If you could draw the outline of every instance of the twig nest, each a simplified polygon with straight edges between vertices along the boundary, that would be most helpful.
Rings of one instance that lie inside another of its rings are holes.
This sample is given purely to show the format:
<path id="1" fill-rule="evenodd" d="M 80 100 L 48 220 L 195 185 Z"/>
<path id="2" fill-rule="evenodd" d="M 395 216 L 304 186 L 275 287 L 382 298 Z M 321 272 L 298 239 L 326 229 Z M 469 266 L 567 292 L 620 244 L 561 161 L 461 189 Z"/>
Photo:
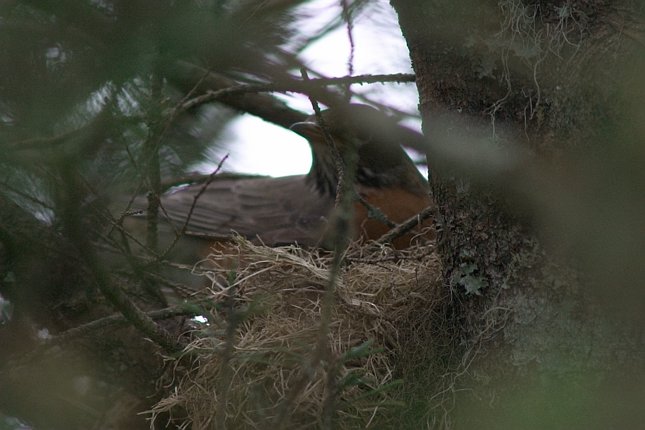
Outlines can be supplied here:
<path id="1" fill-rule="evenodd" d="M 411 332 L 430 320 L 429 316 L 441 301 L 439 261 L 431 245 L 396 251 L 381 245 L 353 246 L 346 252 L 344 265 L 335 284 L 328 328 L 321 329 L 325 290 L 330 287 L 329 273 L 330 255 L 293 246 L 273 248 L 255 244 L 237 237 L 230 247 L 213 252 L 200 266 L 211 281 L 211 287 L 202 290 L 200 298 L 209 297 L 218 304 L 194 334 L 195 339 L 187 349 L 192 361 L 190 368 L 176 373 L 177 379 L 171 395 L 158 403 L 153 410 L 153 418 L 164 411 L 179 417 L 196 429 L 208 428 L 218 422 L 229 428 L 304 428 L 319 426 L 323 420 L 333 420 L 337 428 L 363 428 L 387 412 L 394 405 L 397 377 L 397 358 Z"/>

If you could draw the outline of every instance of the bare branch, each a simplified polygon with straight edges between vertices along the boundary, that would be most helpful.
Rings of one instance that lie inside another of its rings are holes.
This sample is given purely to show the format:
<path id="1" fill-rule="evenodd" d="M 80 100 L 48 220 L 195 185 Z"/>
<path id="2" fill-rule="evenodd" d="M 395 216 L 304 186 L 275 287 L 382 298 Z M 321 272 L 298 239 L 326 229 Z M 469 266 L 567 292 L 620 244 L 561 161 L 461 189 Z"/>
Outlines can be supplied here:
<path id="1" fill-rule="evenodd" d="M 199 190 L 197 194 L 193 197 L 193 201 L 190 208 L 185 221 L 181 229 L 177 234 L 172 244 L 163 252 L 159 258 L 159 260 L 164 259 L 167 255 L 174 247 L 181 238 L 185 235 L 191 218 L 195 208 L 198 200 L 205 191 L 207 187 L 211 184 L 215 177 L 220 171 L 223 165 L 228 158 L 230 154 L 226 154 L 220 161 L 215 170 L 209 175 L 207 179 Z"/>
<path id="2" fill-rule="evenodd" d="M 380 237 L 377 242 L 382 244 L 384 243 L 388 243 L 399 237 L 400 237 L 407 233 L 416 226 L 420 224 L 425 220 L 431 217 L 435 213 L 436 209 L 434 206 L 428 206 L 422 211 L 418 214 L 411 217 Z"/>
<path id="3" fill-rule="evenodd" d="M 182 105 L 182 109 L 186 110 L 202 104 L 218 100 L 228 96 L 250 93 L 277 92 L 283 93 L 292 92 L 299 93 L 315 97 L 319 95 L 327 86 L 340 86 L 352 84 L 361 84 L 382 83 L 391 82 L 400 83 L 415 82 L 415 75 L 399 73 L 401 74 L 386 74 L 350 76 L 334 78 L 321 78 L 297 80 L 295 79 L 288 83 L 270 84 L 251 84 L 237 85 L 214 91 L 209 91 L 202 95 L 194 98 L 188 101 Z"/>

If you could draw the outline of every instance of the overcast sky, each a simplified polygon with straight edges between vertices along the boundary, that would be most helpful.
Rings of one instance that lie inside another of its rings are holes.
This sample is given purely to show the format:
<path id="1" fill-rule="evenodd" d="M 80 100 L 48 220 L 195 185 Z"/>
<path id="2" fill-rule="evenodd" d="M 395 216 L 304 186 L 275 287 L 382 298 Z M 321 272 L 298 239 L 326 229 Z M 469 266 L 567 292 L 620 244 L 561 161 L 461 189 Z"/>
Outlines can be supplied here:
<path id="1" fill-rule="evenodd" d="M 224 170 L 278 176 L 306 173 L 310 168 L 311 157 L 309 146 L 303 138 L 289 131 L 247 114 L 232 122 L 225 131 L 224 140 L 228 145 L 210 153 L 211 163 L 200 164 L 199 169 L 210 172 L 225 152 L 230 154 Z M 354 55 L 354 74 L 411 73 L 408 51 L 398 26 L 396 17 L 387 0 L 376 0 L 370 7 L 370 12 L 359 16 L 354 23 L 353 34 L 355 50 Z M 309 67 L 329 77 L 346 76 L 348 72 L 348 62 L 350 47 L 346 28 L 341 28 L 313 44 L 304 52 L 302 57 Z M 417 94 L 415 84 L 374 84 L 352 87 L 356 91 L 368 94 L 371 100 L 378 101 L 407 112 L 416 112 Z M 340 15 L 339 0 L 320 0 L 305 4 L 306 11 L 312 18 L 298 23 L 299 27 L 315 31 L 334 14 Z M 292 107 L 305 112 L 311 112 L 311 104 L 305 96 L 289 95 L 282 97 Z M 409 122 L 410 127 L 419 128 L 418 124 Z"/>

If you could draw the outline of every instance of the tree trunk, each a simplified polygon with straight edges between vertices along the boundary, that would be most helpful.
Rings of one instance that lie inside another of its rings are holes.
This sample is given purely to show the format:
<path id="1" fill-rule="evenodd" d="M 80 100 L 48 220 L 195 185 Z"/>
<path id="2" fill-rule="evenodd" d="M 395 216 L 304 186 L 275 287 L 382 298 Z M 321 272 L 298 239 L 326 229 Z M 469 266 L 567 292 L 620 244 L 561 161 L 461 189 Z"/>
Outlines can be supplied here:
<path id="1" fill-rule="evenodd" d="M 643 421 L 644 381 L 643 292 L 639 290 L 643 280 L 643 206 L 637 185 L 644 177 L 633 168 L 634 160 L 645 160 L 642 148 L 643 129 L 635 126 L 633 109 L 644 90 L 637 77 L 643 60 L 643 48 L 636 24 L 623 18 L 637 12 L 606 3 L 576 1 L 563 4 L 514 0 L 494 2 L 393 1 L 417 77 L 424 132 L 430 142 L 428 156 L 434 197 L 437 203 L 438 243 L 444 266 L 444 281 L 453 298 L 448 308 L 452 342 L 428 361 L 451 357 L 430 397 L 432 419 L 446 427 L 471 428 L 633 428 Z"/>

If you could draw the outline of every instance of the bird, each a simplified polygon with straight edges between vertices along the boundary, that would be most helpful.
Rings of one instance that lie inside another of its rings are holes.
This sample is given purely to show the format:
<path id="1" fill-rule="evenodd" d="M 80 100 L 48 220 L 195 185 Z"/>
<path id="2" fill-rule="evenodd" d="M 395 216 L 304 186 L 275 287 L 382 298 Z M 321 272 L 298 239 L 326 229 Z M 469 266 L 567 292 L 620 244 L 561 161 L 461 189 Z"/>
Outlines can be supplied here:
<path id="1" fill-rule="evenodd" d="M 160 204 L 158 228 L 160 248 L 174 245 L 168 259 L 189 263 L 205 257 L 213 246 L 222 246 L 236 233 L 250 240 L 270 246 L 296 244 L 305 247 L 325 247 L 328 242 L 330 218 L 335 206 L 339 177 L 339 164 L 343 166 L 352 150 L 357 156 L 355 170 L 355 200 L 353 204 L 352 239 L 365 242 L 378 239 L 396 224 L 403 222 L 433 204 L 427 182 L 401 146 L 401 139 L 416 134 L 398 125 L 393 119 L 371 106 L 360 104 L 351 104 L 340 107 L 333 107 L 310 116 L 304 121 L 293 124 L 290 129 L 308 140 L 312 153 L 312 164 L 308 174 L 279 177 L 238 177 L 227 174 L 216 176 L 207 184 L 193 184 L 176 188 L 160 196 Z M 131 208 L 135 214 L 125 218 L 123 224 L 126 231 L 139 232 L 135 235 L 142 238 L 146 223 L 145 211 L 148 201 L 141 197 L 134 200 Z M 424 228 L 432 235 L 431 219 L 421 224 L 416 231 L 394 239 L 392 243 L 395 248 L 407 248 L 412 242 L 412 237 Z M 184 236 L 178 240 L 174 239 L 181 230 Z"/>

